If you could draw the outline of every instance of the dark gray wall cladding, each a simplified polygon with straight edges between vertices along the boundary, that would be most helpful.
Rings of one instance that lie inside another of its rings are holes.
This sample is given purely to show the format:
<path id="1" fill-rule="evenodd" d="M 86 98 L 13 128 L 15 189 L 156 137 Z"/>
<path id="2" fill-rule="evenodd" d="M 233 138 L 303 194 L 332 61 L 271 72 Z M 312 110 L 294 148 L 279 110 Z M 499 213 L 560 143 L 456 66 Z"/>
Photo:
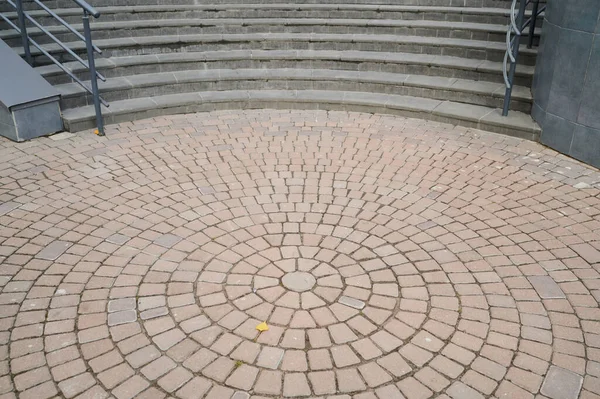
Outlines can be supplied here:
<path id="1" fill-rule="evenodd" d="M 600 167 L 600 0 L 549 0 L 544 23 L 532 89 L 534 102 L 532 115 L 542 128 L 541 143 L 589 164 Z"/>

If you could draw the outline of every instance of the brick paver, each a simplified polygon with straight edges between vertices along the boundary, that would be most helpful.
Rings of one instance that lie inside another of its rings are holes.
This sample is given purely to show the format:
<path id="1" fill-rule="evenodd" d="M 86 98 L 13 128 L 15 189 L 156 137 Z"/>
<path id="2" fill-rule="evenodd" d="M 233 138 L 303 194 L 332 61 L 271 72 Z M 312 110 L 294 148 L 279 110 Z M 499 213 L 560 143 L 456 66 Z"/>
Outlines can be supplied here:
<path id="1" fill-rule="evenodd" d="M 25 143 L 0 142 L 0 396 L 28 398 L 62 397 L 175 398 L 251 398 L 306 397 L 362 399 L 423 398 L 595 398 L 600 394 L 600 173 L 537 144 L 466 128 L 397 117 L 344 112 L 256 110 L 181 115 L 110 126 L 104 139 L 87 132 L 39 139 Z M 255 329 L 260 322 L 269 324 L 266 332 Z"/>

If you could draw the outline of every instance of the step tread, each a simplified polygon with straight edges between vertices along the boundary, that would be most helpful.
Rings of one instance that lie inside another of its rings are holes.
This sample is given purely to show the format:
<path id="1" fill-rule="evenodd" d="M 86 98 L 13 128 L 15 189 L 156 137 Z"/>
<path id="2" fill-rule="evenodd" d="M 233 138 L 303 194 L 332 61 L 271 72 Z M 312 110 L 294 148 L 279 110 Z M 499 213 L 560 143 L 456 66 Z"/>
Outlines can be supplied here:
<path id="1" fill-rule="evenodd" d="M 231 91 L 197 92 L 130 99 L 112 102 L 109 109 L 103 108 L 104 116 L 113 116 L 148 111 L 155 109 L 180 107 L 200 103 L 239 102 L 258 102 L 265 101 L 287 103 L 332 103 L 402 110 L 472 123 L 482 127 L 487 126 L 512 130 L 536 136 L 540 131 L 539 127 L 529 115 L 512 110 L 507 117 L 500 116 L 500 110 L 488 107 L 409 96 L 394 95 L 348 91 L 300 90 L 233 90 Z M 70 125 L 83 121 L 93 119 L 95 115 L 93 105 L 63 110 L 63 117 Z"/>
<path id="2" fill-rule="evenodd" d="M 313 25 L 324 26 L 350 26 L 402 28 L 423 28 L 473 31 L 505 34 L 507 29 L 506 25 L 480 23 L 430 20 L 401 20 L 379 19 L 353 19 L 331 18 L 230 18 L 210 19 L 188 18 L 175 18 L 173 19 L 155 19 L 124 21 L 97 21 L 92 26 L 92 31 L 128 29 L 160 27 L 209 27 L 232 26 L 309 26 Z M 14 29 L 0 30 L 0 39 L 6 39 L 20 37 Z M 62 25 L 44 26 L 50 32 L 54 34 L 70 32 L 67 28 Z M 45 34 L 38 28 L 29 28 L 28 34 L 40 35 Z M 72 24 L 71 26 L 79 31 L 83 29 L 83 24 Z"/>
<path id="3" fill-rule="evenodd" d="M 510 16 L 509 8 L 479 7 L 426 6 L 412 5 L 389 5 L 367 4 L 296 4 L 274 3 L 272 4 L 245 4 L 189 5 L 145 5 L 123 6 L 101 6 L 95 8 L 102 14 L 116 14 L 136 12 L 186 11 L 219 11 L 242 10 L 273 10 L 302 11 L 311 10 L 374 11 L 419 12 L 432 12 L 485 15 Z M 60 16 L 81 15 L 81 8 L 58 8 L 52 10 Z M 43 16 L 48 15 L 42 10 L 33 10 L 28 13 L 33 16 Z M 16 12 L 9 12 L 4 15 L 16 19 Z"/>
<path id="4" fill-rule="evenodd" d="M 476 71 L 498 73 L 502 73 L 502 63 L 490 61 L 448 56 L 408 53 L 361 51 L 289 50 L 229 50 L 225 51 L 190 52 L 180 53 L 168 53 L 145 55 L 139 55 L 105 58 L 98 58 L 96 64 L 99 69 L 138 65 L 180 62 L 195 62 L 219 60 L 240 60 L 247 59 L 280 60 L 308 59 L 319 60 L 335 60 L 355 62 L 407 63 L 445 67 Z M 64 73 L 54 64 L 35 68 L 44 76 L 50 76 Z M 519 65 L 516 71 L 517 76 L 533 76 L 534 66 Z M 70 69 L 76 72 L 84 69 L 77 61 L 64 64 Z"/>
<path id="5" fill-rule="evenodd" d="M 100 92 L 123 90 L 161 85 L 178 84 L 206 81 L 229 80 L 260 80 L 264 79 L 293 80 L 319 80 L 350 81 L 364 83 L 375 83 L 461 92 L 503 98 L 505 88 L 504 84 L 499 83 L 433 76 L 366 71 L 356 71 L 321 69 L 298 69 L 288 68 L 266 69 L 249 69 L 234 69 L 188 70 L 181 71 L 140 74 L 112 78 L 108 78 L 106 82 L 99 82 Z M 65 99 L 88 93 L 78 83 L 65 83 L 54 86 Z M 531 101 L 532 97 L 529 88 L 516 85 L 513 89 L 513 98 L 525 101 Z"/>

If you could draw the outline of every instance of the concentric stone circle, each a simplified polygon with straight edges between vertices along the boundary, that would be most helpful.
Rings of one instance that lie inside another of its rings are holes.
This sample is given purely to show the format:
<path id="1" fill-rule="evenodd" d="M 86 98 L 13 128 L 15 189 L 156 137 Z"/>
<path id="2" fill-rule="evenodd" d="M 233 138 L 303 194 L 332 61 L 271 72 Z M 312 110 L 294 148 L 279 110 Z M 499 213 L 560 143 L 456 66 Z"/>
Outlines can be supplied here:
<path id="1" fill-rule="evenodd" d="M 307 271 L 295 271 L 286 273 L 281 279 L 282 286 L 289 290 L 294 291 L 300 293 L 312 290 L 317 281 L 316 277 Z M 303 300 L 302 307 L 308 308 L 313 307 L 310 305 L 305 305 Z M 255 280 L 255 288 L 257 284 Z"/>
<path id="2" fill-rule="evenodd" d="M 415 366 L 427 363 L 432 357 L 429 351 L 443 351 L 449 337 L 456 333 L 456 325 L 462 322 L 457 294 L 443 266 L 459 259 L 441 244 L 427 256 L 412 240 L 374 223 L 361 223 L 362 216 L 343 220 L 348 227 L 323 223 L 330 215 L 322 210 L 318 223 L 300 223 L 296 226 L 278 225 L 272 222 L 252 225 L 257 237 L 241 233 L 247 229 L 232 227 L 243 223 L 226 221 L 230 228 L 212 239 L 236 244 L 219 248 L 214 241 L 207 241 L 180 265 L 185 268 L 201 267 L 195 289 L 200 307 L 205 314 L 184 322 L 170 331 L 177 318 L 147 319 L 146 331 L 159 346 L 167 336 L 174 337 L 161 349 L 167 351 L 183 342 L 187 334 L 209 350 L 201 352 L 202 361 L 192 356 L 180 365 L 230 387 L 264 394 L 293 395 L 291 383 L 286 394 L 284 385 L 289 373 L 307 373 L 306 387 L 314 386 L 311 394 L 364 391 L 414 372 Z M 312 278 L 316 286 L 310 290 L 295 290 L 285 286 L 284 278 L 292 273 L 301 273 Z M 348 379 L 350 386 L 319 387 L 320 380 L 325 377 L 334 381 Z M 467 294 L 485 308 L 487 304 L 485 297 L 473 291 Z M 305 220 L 316 217 L 294 212 L 294 219 Z M 270 329 L 262 334 L 256 328 L 264 320 Z M 476 316 L 489 322 L 491 316 L 481 309 Z M 241 361 L 245 367 L 243 374 L 237 375 L 235 367 Z M 493 272 L 488 272 L 488 280 L 501 281 Z M 386 217 L 388 224 L 401 223 L 393 217 Z M 361 208 L 378 209 L 373 204 L 365 203 Z M 240 243 L 232 237 L 244 237 L 249 239 Z M 369 213 L 369 219 L 378 216 L 376 211 Z M 166 332 L 156 325 L 169 325 Z M 467 321 L 462 330 L 473 325 Z M 374 370 L 376 379 L 368 374 Z M 443 326 L 437 319 L 449 324 Z M 369 233 L 375 229 L 379 235 Z"/>
<path id="3" fill-rule="evenodd" d="M 107 139 L 87 136 L 40 140 L 38 145 L 21 148 L 1 142 L 13 169 L 24 169 L 22 176 L 4 172 L 0 185 L 0 244 L 2 352 L 8 369 L 0 379 L 2 393 L 18 393 L 21 397 L 176 398 L 404 398 L 555 397 L 557 381 L 571 394 L 594 397 L 598 376 L 600 261 L 599 189 L 572 187 L 597 178 L 597 172 L 547 153 L 535 144 L 482 132 L 402 118 L 341 112 L 249 111 L 187 115 L 116 125 Z M 53 169 L 35 166 L 48 158 Z M 265 321 L 269 330 L 261 332 L 255 328 Z M 556 168 L 539 167 L 553 161 Z"/>

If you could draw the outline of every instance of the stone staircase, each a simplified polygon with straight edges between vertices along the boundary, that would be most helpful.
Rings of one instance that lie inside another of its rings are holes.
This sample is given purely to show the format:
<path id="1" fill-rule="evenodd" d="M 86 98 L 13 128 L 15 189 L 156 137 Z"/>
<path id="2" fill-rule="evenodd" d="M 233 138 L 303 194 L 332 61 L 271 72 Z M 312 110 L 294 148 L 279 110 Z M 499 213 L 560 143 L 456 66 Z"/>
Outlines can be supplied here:
<path id="1" fill-rule="evenodd" d="M 499 115 L 504 93 L 502 66 L 510 2 L 506 0 L 359 0 L 337 3 L 333 0 L 272 1 L 229 0 L 227 4 L 214 5 L 205 0 L 190 1 L 176 0 L 171 4 L 154 5 L 152 0 L 123 1 L 97 0 L 91 3 L 103 14 L 93 25 L 94 43 L 104 51 L 96 66 L 108 79 L 100 85 L 102 95 L 111 105 L 104 113 L 107 124 L 166 114 L 230 108 L 293 108 L 347 110 L 388 113 L 418 117 L 483 129 L 535 140 L 540 131 L 529 115 L 532 101 L 530 89 L 537 51 L 522 47 L 510 115 L 506 118 Z M 64 122 L 70 131 L 94 127 L 94 112 L 90 97 L 55 65 L 47 65 L 36 49 L 31 48 L 39 65 L 36 69 L 61 92 Z M 74 41 L 72 34 L 39 11 L 31 11 L 37 20 L 77 52 L 85 53 L 84 43 Z M 80 9 L 74 9 L 68 0 L 44 2 L 77 28 L 81 28 Z M 0 38 L 20 52 L 20 39 L 16 33 L 0 25 Z M 67 55 L 56 44 L 45 44 L 48 51 L 68 61 Z M 68 66 L 83 79 L 88 78 L 79 64 L 70 61 Z M 49 43 L 48 38 L 33 28 L 28 33 L 41 43 Z"/>

